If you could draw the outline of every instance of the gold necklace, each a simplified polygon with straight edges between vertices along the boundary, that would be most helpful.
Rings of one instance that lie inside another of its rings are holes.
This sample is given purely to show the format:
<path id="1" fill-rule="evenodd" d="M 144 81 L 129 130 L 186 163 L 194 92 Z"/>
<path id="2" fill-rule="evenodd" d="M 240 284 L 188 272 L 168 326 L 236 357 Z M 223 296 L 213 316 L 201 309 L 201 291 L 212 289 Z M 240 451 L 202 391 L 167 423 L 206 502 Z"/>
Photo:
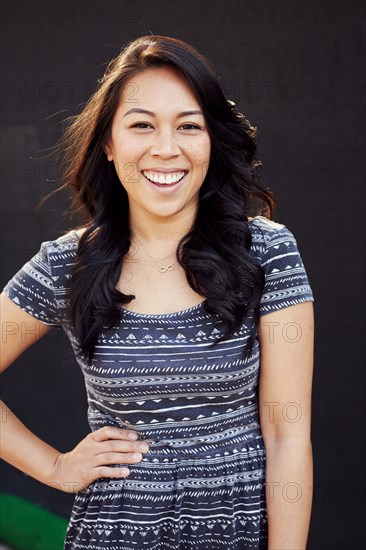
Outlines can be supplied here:
<path id="1" fill-rule="evenodd" d="M 171 257 L 172 253 L 165 257 L 160 259 L 152 259 L 150 255 L 146 250 L 139 239 L 138 240 L 136 236 L 134 236 L 135 241 L 139 244 L 140 244 L 141 248 L 145 251 L 146 255 L 150 258 L 150 261 L 146 261 L 140 262 L 138 259 L 137 261 L 141 263 L 146 264 L 160 262 L 170 257 Z M 160 265 L 158 270 L 162 273 L 164 273 L 168 271 L 171 271 L 175 269 L 175 263 L 171 263 L 167 265 Z M 130 244 L 133 245 L 133 243 Z"/>

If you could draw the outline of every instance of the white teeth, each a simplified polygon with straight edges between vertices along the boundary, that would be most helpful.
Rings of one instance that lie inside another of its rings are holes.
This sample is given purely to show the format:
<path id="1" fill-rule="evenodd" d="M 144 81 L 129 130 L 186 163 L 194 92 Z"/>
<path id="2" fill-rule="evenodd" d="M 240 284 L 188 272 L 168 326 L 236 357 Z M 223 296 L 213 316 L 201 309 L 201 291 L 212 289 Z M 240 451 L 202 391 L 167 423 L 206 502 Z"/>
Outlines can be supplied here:
<path id="1" fill-rule="evenodd" d="M 175 183 L 179 181 L 184 177 L 185 173 L 184 171 L 177 173 L 171 173 L 167 175 L 159 174 L 155 172 L 147 172 L 143 171 L 144 176 L 151 181 L 157 183 L 164 184 L 168 184 Z"/>

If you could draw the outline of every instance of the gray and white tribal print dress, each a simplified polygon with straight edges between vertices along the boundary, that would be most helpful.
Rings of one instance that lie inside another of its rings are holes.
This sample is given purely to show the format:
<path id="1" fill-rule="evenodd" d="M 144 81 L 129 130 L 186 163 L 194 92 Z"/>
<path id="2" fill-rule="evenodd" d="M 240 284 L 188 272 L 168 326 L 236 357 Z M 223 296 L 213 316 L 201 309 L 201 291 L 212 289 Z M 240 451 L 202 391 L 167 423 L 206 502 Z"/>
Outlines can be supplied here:
<path id="1" fill-rule="evenodd" d="M 76 494 L 65 540 L 65 550 L 265 550 L 268 544 L 265 486 L 266 455 L 259 422 L 258 387 L 260 349 L 257 337 L 250 356 L 242 356 L 243 347 L 253 330 L 252 318 L 248 318 L 234 336 L 212 347 L 212 343 L 221 332 L 221 321 L 206 312 L 204 302 L 188 309 L 169 314 L 143 314 L 121 309 L 121 319 L 117 328 L 104 330 L 100 335 L 91 368 L 77 358 L 84 375 L 89 406 L 88 417 L 91 431 L 107 425 L 133 429 L 150 444 L 150 451 L 144 454 L 141 463 L 129 465 L 131 475 L 122 479 L 100 478 Z M 11 300 L 40 321 L 64 329 L 75 351 L 75 341 L 67 315 L 65 292 L 78 247 L 78 236 L 73 230 L 53 241 L 43 242 L 38 253 L 17 272 L 4 289 Z M 267 275 L 260 307 L 261 316 L 314 298 L 294 234 L 284 225 L 257 215 L 249 224 L 252 236 L 251 252 L 261 263 Z"/>

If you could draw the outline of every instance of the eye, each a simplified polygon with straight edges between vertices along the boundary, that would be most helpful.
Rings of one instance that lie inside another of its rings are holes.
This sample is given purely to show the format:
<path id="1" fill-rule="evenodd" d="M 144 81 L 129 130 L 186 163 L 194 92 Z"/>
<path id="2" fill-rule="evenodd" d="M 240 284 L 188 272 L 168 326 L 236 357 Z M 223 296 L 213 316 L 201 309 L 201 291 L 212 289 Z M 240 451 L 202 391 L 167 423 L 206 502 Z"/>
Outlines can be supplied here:
<path id="1" fill-rule="evenodd" d="M 144 127 L 151 126 L 150 124 L 146 123 L 137 123 L 133 125 L 132 124 L 131 128 L 138 128 L 145 129 L 141 127 Z M 196 129 L 200 130 L 202 128 L 197 125 L 188 123 L 181 126 L 182 128 L 191 127 L 192 129 Z"/>
<path id="2" fill-rule="evenodd" d="M 132 126 L 131 127 L 131 128 L 145 126 L 151 126 L 147 123 L 138 123 Z"/>
<path id="3" fill-rule="evenodd" d="M 198 126 L 193 124 L 187 123 L 189 124 L 182 125 L 182 127 L 186 127 L 189 126 L 193 128 L 194 129 L 202 129 Z"/>

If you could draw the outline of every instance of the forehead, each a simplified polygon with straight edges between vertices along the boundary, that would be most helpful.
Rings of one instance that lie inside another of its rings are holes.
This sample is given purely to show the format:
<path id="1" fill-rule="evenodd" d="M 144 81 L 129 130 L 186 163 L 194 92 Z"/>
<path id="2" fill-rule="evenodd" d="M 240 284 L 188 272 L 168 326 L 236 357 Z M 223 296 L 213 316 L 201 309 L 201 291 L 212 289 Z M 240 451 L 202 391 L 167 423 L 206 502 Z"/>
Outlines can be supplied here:
<path id="1" fill-rule="evenodd" d="M 174 106 L 181 107 L 199 107 L 199 105 L 194 92 L 182 74 L 175 69 L 170 67 L 158 67 L 156 68 L 148 69 L 133 76 L 126 82 L 122 92 L 119 107 L 126 111 L 134 107 L 144 108 L 154 110 L 152 106 L 170 107 L 175 110 Z"/>

